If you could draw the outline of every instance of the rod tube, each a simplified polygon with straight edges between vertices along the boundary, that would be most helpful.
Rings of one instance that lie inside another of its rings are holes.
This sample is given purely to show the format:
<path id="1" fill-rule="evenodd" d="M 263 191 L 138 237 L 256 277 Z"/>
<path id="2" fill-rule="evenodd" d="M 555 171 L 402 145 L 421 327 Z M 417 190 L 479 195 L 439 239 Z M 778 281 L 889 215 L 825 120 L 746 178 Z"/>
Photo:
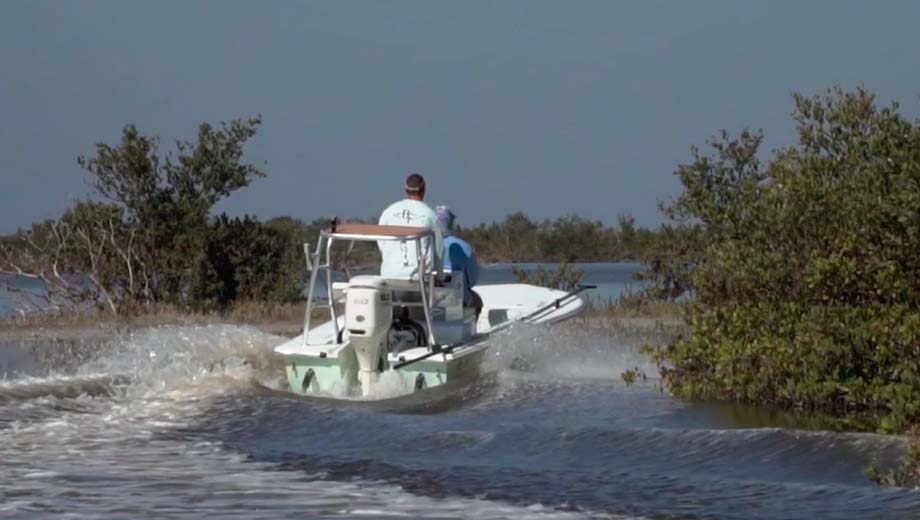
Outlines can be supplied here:
<path id="1" fill-rule="evenodd" d="M 417 239 L 416 246 L 418 273 L 418 277 L 422 300 L 425 319 L 427 328 L 429 348 L 434 349 L 437 343 L 435 339 L 431 316 L 430 301 L 430 295 L 426 294 L 425 271 L 426 273 L 425 256 L 422 251 L 421 242 Z"/>
<path id="2" fill-rule="evenodd" d="M 337 316 L 333 294 L 332 277 L 332 269 L 333 271 L 331 250 L 334 239 L 330 236 L 327 240 L 325 251 L 326 257 L 326 279 L 328 300 L 330 312 L 336 340 L 337 343 L 340 337 Z"/>
<path id="3" fill-rule="evenodd" d="M 552 308 L 560 306 L 564 302 L 582 292 L 586 290 L 596 288 L 596 285 L 580 285 L 577 289 L 573 290 L 550 303 L 534 311 L 523 317 L 509 321 L 485 333 L 474 336 L 473 340 L 479 340 L 496 332 L 503 329 L 512 324 L 529 320 L 543 312 Z M 393 366 L 393 369 L 399 369 L 417 362 L 425 360 L 437 354 L 446 354 L 451 352 L 458 346 L 466 345 L 467 343 L 453 345 L 440 349 L 437 351 L 432 351 L 416 358 L 399 363 Z"/>
<path id="4" fill-rule="evenodd" d="M 313 296 L 317 277 L 320 260 L 320 255 L 324 238 L 322 234 L 318 237 L 317 249 L 316 247 L 315 258 L 310 259 L 313 269 L 311 269 L 307 303 L 305 311 L 304 324 L 304 345 L 307 346 L 311 322 L 312 307 L 314 298 Z"/>

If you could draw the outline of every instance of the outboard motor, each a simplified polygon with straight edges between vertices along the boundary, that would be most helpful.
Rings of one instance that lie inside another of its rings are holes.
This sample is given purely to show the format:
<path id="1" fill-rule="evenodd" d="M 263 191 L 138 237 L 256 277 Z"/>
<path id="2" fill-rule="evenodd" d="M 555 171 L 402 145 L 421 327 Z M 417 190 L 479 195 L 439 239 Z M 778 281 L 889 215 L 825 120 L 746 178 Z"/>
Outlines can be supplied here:
<path id="1" fill-rule="evenodd" d="M 345 327 L 348 331 L 351 344 L 357 359 L 358 367 L 358 376 L 363 396 L 369 395 L 371 385 L 378 380 L 380 372 L 386 368 L 386 359 L 388 335 L 393 320 L 392 297 L 386 280 L 378 276 L 354 276 L 348 285 L 345 313 Z"/>

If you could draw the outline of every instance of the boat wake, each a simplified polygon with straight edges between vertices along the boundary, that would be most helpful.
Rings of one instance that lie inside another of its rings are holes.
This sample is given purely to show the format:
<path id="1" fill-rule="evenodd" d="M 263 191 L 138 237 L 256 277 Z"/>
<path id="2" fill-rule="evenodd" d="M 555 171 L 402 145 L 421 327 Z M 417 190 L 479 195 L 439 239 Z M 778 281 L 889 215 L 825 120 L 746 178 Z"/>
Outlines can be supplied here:
<path id="1" fill-rule="evenodd" d="M 239 449 L 240 443 L 259 430 L 244 420 L 251 416 L 264 423 L 277 404 L 290 407 L 286 413 L 311 415 L 317 423 L 339 415 L 337 407 L 306 403 L 284 392 L 280 363 L 271 351 L 280 339 L 245 326 L 155 327 L 94 346 L 92 355 L 67 373 L 42 376 L 16 376 L 0 381 L 0 453 L 5 454 L 0 474 L 0 516 L 50 513 L 65 510 L 75 517 L 163 515 L 176 517 L 210 515 L 272 518 L 292 514 L 318 518 L 363 515 L 374 517 L 578 518 L 585 515 L 533 503 L 522 505 L 471 497 L 433 497 L 410 493 L 403 487 L 384 481 L 324 478 L 318 468 L 292 471 L 281 462 Z M 248 505 L 244 511 L 237 506 L 242 500 Z"/>
<path id="2" fill-rule="evenodd" d="M 128 379 L 103 375 L 95 377 L 87 376 L 55 376 L 44 378 L 26 378 L 13 381 L 0 382 L 0 406 L 7 405 L 44 397 L 51 397 L 59 399 L 76 398 L 81 396 L 98 397 L 112 397 L 116 392 L 116 387 L 129 383 Z"/>
<path id="3" fill-rule="evenodd" d="M 0 379 L 0 516 L 44 515 L 66 510 L 72 517 L 198 517 L 206 515 L 275 518 L 281 516 L 332 517 L 495 518 L 668 517 L 749 518 L 754 510 L 769 518 L 834 517 L 899 517 L 920 507 L 920 498 L 909 492 L 871 487 L 862 472 L 873 460 L 891 464 L 904 449 L 899 438 L 806 430 L 798 423 L 781 424 L 740 408 L 675 400 L 655 389 L 657 372 L 645 363 L 631 341 L 576 327 L 515 327 L 496 336 L 484 364 L 485 377 L 421 397 L 402 395 L 404 388 L 382 386 L 377 400 L 348 402 L 300 397 L 286 391 L 281 363 L 271 352 L 280 339 L 249 327 L 211 326 L 203 327 L 156 327 L 87 347 L 65 371 Z M 620 379 L 620 372 L 638 366 L 649 379 L 627 387 Z"/>

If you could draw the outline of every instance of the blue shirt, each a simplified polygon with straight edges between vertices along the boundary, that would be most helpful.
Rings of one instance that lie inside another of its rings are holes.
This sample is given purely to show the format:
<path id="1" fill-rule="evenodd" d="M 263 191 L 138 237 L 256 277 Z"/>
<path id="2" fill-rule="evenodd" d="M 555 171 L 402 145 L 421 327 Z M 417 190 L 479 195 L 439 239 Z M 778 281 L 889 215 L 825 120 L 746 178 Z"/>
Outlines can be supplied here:
<path id="1" fill-rule="evenodd" d="M 474 255 L 473 250 L 469 243 L 453 235 L 444 236 L 444 267 L 445 271 L 462 271 L 463 275 L 464 289 L 464 300 L 468 303 L 471 295 L 470 290 L 475 286 L 478 281 L 479 268 Z"/>

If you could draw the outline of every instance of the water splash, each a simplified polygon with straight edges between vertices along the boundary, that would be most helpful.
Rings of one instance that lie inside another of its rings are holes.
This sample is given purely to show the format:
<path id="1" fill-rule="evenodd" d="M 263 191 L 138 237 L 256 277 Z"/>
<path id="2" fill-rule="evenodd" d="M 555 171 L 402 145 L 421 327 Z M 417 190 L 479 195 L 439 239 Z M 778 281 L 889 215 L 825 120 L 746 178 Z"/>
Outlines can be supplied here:
<path id="1" fill-rule="evenodd" d="M 649 378 L 658 379 L 658 370 L 640 351 L 641 340 L 617 335 L 608 331 L 587 328 L 577 321 L 551 327 L 536 325 L 516 325 L 492 338 L 492 345 L 483 363 L 483 371 L 505 373 L 519 371 L 527 372 L 550 381 L 560 380 L 619 381 L 623 371 L 637 368 Z"/>
<path id="2" fill-rule="evenodd" d="M 277 377 L 272 349 L 282 338 L 263 333 L 252 327 L 221 325 L 182 327 L 156 327 L 135 332 L 115 343 L 112 349 L 80 367 L 78 374 L 106 374 L 123 378 L 131 382 L 123 387 L 125 398 L 141 398 L 163 394 L 201 396 L 249 383 L 253 378 L 263 377 L 270 386 Z"/>

